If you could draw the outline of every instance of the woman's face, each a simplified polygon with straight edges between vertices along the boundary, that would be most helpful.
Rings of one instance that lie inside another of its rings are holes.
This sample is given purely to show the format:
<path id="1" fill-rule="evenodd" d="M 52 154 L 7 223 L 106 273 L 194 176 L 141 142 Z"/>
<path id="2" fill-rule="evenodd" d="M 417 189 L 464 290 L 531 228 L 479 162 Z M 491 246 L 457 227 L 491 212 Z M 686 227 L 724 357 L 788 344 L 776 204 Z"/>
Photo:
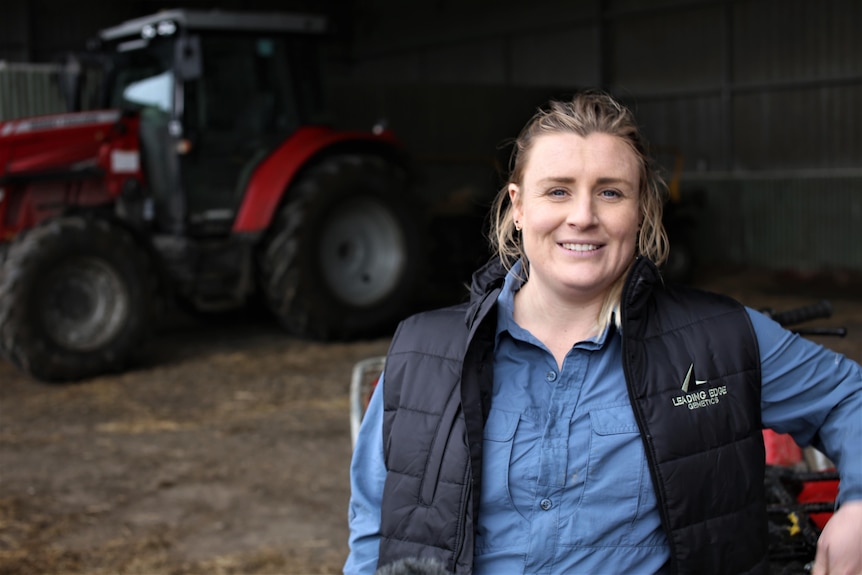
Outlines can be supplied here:
<path id="1" fill-rule="evenodd" d="M 521 185 L 509 184 L 509 191 L 515 220 L 521 228 L 523 248 L 529 263 L 529 280 L 564 297 L 585 298 L 601 297 L 626 270 L 633 260 L 638 230 L 641 219 L 639 204 L 639 163 L 636 155 L 623 139 L 606 134 L 594 133 L 584 137 L 569 133 L 543 135 L 535 139 L 527 159 Z"/>

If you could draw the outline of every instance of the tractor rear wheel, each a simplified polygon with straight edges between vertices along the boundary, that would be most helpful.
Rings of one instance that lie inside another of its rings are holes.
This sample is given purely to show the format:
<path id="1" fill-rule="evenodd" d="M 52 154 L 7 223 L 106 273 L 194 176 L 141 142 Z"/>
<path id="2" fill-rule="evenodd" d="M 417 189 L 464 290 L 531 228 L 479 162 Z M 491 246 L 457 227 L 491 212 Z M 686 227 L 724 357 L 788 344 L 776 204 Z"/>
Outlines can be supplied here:
<path id="1" fill-rule="evenodd" d="M 125 230 L 101 219 L 78 216 L 56 218 L 27 232 L 9 247 L 0 274 L 0 349 L 7 358 L 25 373 L 44 381 L 71 381 L 120 370 L 143 338 L 149 325 L 155 285 L 147 257 Z"/>
<path id="2" fill-rule="evenodd" d="M 420 222 L 407 201 L 406 173 L 402 169 L 380 157 L 368 155 L 339 155 L 327 159 L 313 167 L 288 191 L 287 199 L 277 214 L 260 252 L 260 281 L 268 306 L 289 333 L 317 339 L 343 339 L 374 336 L 393 326 L 415 301 L 415 291 L 422 262 Z"/>

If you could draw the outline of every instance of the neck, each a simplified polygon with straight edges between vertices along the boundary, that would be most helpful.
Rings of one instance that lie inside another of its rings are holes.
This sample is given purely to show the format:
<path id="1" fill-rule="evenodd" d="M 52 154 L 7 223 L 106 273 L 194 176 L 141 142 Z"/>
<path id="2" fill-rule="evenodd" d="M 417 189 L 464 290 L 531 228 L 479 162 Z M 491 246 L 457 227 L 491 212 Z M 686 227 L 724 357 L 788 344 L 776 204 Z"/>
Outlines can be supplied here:
<path id="1" fill-rule="evenodd" d="M 596 297 L 587 297 L 577 300 L 562 297 L 558 294 L 541 289 L 534 283 L 529 281 L 515 294 L 514 307 L 514 319 L 520 326 L 529 331 L 544 344 L 555 356 L 558 366 L 562 366 L 565 356 L 574 344 L 597 335 L 599 327 L 599 316 L 604 300 L 604 295 L 600 294 Z"/>

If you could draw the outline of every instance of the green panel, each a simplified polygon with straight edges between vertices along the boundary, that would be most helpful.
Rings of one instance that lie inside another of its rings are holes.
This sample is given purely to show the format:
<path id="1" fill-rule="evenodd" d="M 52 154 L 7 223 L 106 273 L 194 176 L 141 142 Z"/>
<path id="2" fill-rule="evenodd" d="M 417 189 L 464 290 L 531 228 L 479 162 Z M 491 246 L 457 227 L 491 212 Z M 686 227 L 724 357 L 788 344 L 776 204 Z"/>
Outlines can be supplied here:
<path id="1" fill-rule="evenodd" d="M 0 120 L 5 120 L 43 114 L 64 112 L 65 108 L 60 92 L 57 86 L 57 77 L 58 67 L 50 65 L 20 64 L 7 64 L 0 61 Z"/>
<path id="2" fill-rule="evenodd" d="M 682 197 L 691 200 L 698 196 L 703 197 L 695 243 L 702 260 L 707 263 L 758 266 L 769 269 L 784 269 L 805 271 L 824 270 L 844 270 L 862 272 L 862 177 L 736 179 L 686 181 Z"/>

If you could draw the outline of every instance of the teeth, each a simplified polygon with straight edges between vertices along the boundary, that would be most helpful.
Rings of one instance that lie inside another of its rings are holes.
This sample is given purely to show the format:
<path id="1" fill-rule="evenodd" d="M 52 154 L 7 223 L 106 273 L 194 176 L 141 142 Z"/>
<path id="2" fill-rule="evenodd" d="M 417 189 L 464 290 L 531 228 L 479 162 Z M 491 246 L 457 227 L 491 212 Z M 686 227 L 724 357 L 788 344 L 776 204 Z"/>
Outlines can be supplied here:
<path id="1" fill-rule="evenodd" d="M 573 251 L 578 251 L 582 252 L 591 251 L 598 249 L 598 246 L 593 244 L 580 244 L 568 243 L 564 243 L 560 245 L 566 249 Z"/>

